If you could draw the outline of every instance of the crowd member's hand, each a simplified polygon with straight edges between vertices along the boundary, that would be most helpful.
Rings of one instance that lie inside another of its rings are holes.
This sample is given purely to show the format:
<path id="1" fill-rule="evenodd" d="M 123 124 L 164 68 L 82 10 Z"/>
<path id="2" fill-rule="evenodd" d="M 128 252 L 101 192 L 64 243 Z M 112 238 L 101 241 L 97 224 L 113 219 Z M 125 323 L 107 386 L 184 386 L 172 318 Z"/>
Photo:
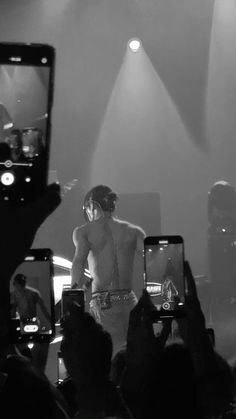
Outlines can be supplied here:
<path id="1" fill-rule="evenodd" d="M 91 378 L 95 373 L 95 369 L 99 370 L 99 365 L 92 365 L 95 358 L 96 357 L 92 355 L 96 348 L 93 347 L 94 343 L 93 337 L 97 327 L 100 327 L 88 312 L 84 312 L 80 305 L 76 302 L 74 302 L 68 307 L 68 311 L 61 320 L 61 324 L 63 337 L 61 344 L 61 352 L 67 370 L 70 376 L 73 380 L 76 386 L 80 387 L 83 382 L 85 387 L 89 383 L 91 384 Z M 101 348 L 97 348 L 97 352 L 98 353 Z"/>
<path id="2" fill-rule="evenodd" d="M 185 305 L 185 317 L 177 319 L 178 326 L 180 334 L 184 342 L 191 352 L 194 360 L 196 364 L 197 370 L 199 373 L 205 368 L 208 361 L 209 361 L 209 357 L 212 357 L 214 350 L 210 340 L 208 336 L 205 322 L 205 318 L 201 308 L 200 302 L 198 298 L 196 284 L 189 264 L 186 260 L 185 265 L 185 276 L 187 288 L 186 298 Z"/>
<path id="3" fill-rule="evenodd" d="M 61 352 L 67 371 L 73 382 L 75 388 L 78 413 L 78 417 L 91 418 L 103 417 L 104 412 L 108 413 L 110 400 L 110 382 L 109 377 L 111 365 L 112 351 L 112 342 L 110 334 L 88 313 L 83 311 L 81 307 L 77 302 L 73 302 L 68 308 L 68 311 L 61 322 L 63 337 L 61 344 Z"/>
<path id="4" fill-rule="evenodd" d="M 10 304 L 9 285 L 10 280 L 17 267 L 22 263 L 28 251 L 32 245 L 35 235 L 39 227 L 52 212 L 57 208 L 61 201 L 60 192 L 60 186 L 57 184 L 52 184 L 46 187 L 45 193 L 36 200 L 30 203 L 20 206 L 0 204 L 0 247 L 1 263 L 0 284 L 1 288 L 0 297 L 0 342 L 5 341 L 8 333 L 9 309 Z"/>
<path id="5" fill-rule="evenodd" d="M 197 293 L 197 290 L 194 278 L 188 262 L 185 262 L 185 275 L 187 286 L 187 291 L 185 308 L 186 316 L 181 319 L 177 319 L 180 333 L 184 342 L 190 351 L 194 365 L 195 372 L 198 385 L 199 397 L 201 408 L 204 413 L 204 417 L 220 417 L 232 399 L 233 389 L 233 382 L 230 370 L 226 360 L 215 351 L 214 344 L 210 339 L 206 328 L 205 319 Z"/>
<path id="6" fill-rule="evenodd" d="M 163 321 L 162 328 L 160 334 L 155 335 L 153 327 L 153 311 L 155 308 L 147 291 L 145 289 L 142 295 L 138 302 L 131 312 L 130 315 L 127 339 L 127 364 L 122 383 L 123 388 L 132 392 L 139 388 L 143 383 L 145 386 L 145 381 L 150 378 L 150 374 L 154 373 L 154 365 L 157 365 L 163 348 L 165 345 L 171 329 L 171 320 L 167 320 Z"/>
<path id="7" fill-rule="evenodd" d="M 8 281 L 17 267 L 22 262 L 33 242 L 36 232 L 40 226 L 53 211 L 57 208 L 61 201 L 59 184 L 54 183 L 46 187 L 45 193 L 36 200 L 30 203 L 20 206 L 0 204 L 0 229 L 1 233 L 0 240 L 1 268 L 1 279 L 2 281 L 5 277 Z"/>
<path id="8" fill-rule="evenodd" d="M 163 322 L 162 330 L 159 335 L 155 335 L 153 327 L 153 313 L 155 308 L 147 291 L 143 289 L 143 294 L 136 305 L 130 313 L 127 341 L 127 362 L 139 364 L 140 361 L 149 360 L 151 355 L 157 355 L 161 351 L 165 344 L 169 334 L 171 324 L 169 320 Z"/>

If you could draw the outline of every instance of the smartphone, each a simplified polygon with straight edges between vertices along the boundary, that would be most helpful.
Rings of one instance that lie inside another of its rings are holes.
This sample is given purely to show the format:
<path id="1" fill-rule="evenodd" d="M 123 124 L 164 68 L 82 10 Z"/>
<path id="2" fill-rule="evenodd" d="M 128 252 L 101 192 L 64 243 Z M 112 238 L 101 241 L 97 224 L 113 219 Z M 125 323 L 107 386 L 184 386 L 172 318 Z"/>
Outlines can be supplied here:
<path id="1" fill-rule="evenodd" d="M 68 373 L 64 363 L 64 361 L 62 357 L 61 351 L 58 351 L 57 354 L 57 383 L 61 383 L 62 382 L 67 378 L 68 378 Z"/>
<path id="2" fill-rule="evenodd" d="M 51 249 L 31 249 L 27 254 L 23 262 L 18 267 L 11 278 L 10 285 L 11 332 L 10 337 L 11 343 L 49 342 L 54 338 L 55 334 L 54 294 L 53 289 L 53 254 Z"/>
<path id="3" fill-rule="evenodd" d="M 185 294 L 184 265 L 184 242 L 182 237 L 177 235 L 171 235 L 169 236 L 149 236 L 144 239 L 144 287 L 148 292 L 155 307 L 153 314 L 153 321 L 165 318 L 174 318 L 184 316 Z"/>
<path id="4" fill-rule="evenodd" d="M 49 156 L 51 137 L 51 115 L 53 102 L 55 59 L 55 49 L 51 45 L 27 43 L 11 43 L 5 42 L 0 44 L 0 90 L 1 94 L 0 101 L 0 200 L 8 204 L 13 202 L 18 204 L 31 201 L 43 193 L 48 181 Z"/>
<path id="5" fill-rule="evenodd" d="M 61 307 L 61 311 L 62 317 L 69 311 L 69 307 L 73 301 L 76 302 L 81 308 L 83 312 L 85 309 L 85 297 L 84 290 L 82 289 L 73 289 L 65 287 L 62 292 Z"/>

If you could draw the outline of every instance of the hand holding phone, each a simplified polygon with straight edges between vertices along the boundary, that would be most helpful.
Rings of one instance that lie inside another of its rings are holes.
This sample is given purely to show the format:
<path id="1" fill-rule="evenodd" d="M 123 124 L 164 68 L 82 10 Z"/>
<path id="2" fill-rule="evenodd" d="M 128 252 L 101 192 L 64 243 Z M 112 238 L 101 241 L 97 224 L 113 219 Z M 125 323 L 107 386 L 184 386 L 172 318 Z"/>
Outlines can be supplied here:
<path id="1" fill-rule="evenodd" d="M 62 317 L 66 315 L 70 310 L 70 305 L 74 302 L 80 307 L 82 312 L 86 311 L 85 310 L 85 294 L 83 289 L 78 289 L 64 288 L 62 292 L 62 296 L 61 307 Z"/>
<path id="2" fill-rule="evenodd" d="M 53 268 L 52 251 L 49 249 L 31 249 L 28 253 L 24 260 L 14 273 L 10 283 L 11 324 L 11 339 L 12 343 L 43 342 L 50 342 L 55 334 L 54 305 L 53 282 Z"/>
<path id="3" fill-rule="evenodd" d="M 55 49 L 51 46 L 46 44 L 6 43 L 0 43 L 0 89 L 1 93 L 0 110 L 0 200 L 7 204 L 31 202 L 45 190 L 47 183 L 50 145 L 51 115 L 53 100 L 54 72 L 55 60 Z"/>
<path id="4" fill-rule="evenodd" d="M 153 314 L 153 321 L 164 318 L 174 318 L 184 315 L 185 295 L 184 264 L 184 246 L 183 237 L 176 235 L 178 236 L 149 236 L 144 239 L 144 287 L 148 292 L 155 307 Z"/>

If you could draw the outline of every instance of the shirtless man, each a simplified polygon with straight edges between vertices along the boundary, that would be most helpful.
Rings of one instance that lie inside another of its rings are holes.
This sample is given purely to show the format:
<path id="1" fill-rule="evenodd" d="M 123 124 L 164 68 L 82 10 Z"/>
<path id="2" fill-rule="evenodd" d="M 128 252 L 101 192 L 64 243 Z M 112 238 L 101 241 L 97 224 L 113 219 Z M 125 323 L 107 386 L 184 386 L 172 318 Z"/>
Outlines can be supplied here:
<path id="1" fill-rule="evenodd" d="M 39 291 L 33 288 L 28 286 L 26 282 L 26 275 L 19 273 L 14 277 L 13 282 L 13 290 L 11 294 L 11 313 L 12 317 L 19 316 L 21 322 L 24 324 L 30 321 L 34 318 L 38 319 L 37 312 L 37 305 L 40 307 L 44 315 L 48 322 L 52 322 L 51 321 L 50 315 L 46 307 Z"/>
<path id="2" fill-rule="evenodd" d="M 85 197 L 84 202 L 84 210 L 87 222 L 86 224 L 75 228 L 73 232 L 73 240 L 75 247 L 75 251 L 71 271 L 73 288 L 86 288 L 85 280 L 83 275 L 86 262 L 88 261 L 89 270 L 92 277 L 92 291 L 90 305 L 90 312 L 95 318 L 111 335 L 113 342 L 113 356 L 123 346 L 126 341 L 129 317 L 130 310 L 136 305 L 137 299 L 132 289 L 132 284 L 133 266 L 135 254 L 143 256 L 143 240 L 145 236 L 145 232 L 139 227 L 118 219 L 114 215 L 116 204 L 118 197 L 107 185 L 98 185 L 89 191 Z"/>

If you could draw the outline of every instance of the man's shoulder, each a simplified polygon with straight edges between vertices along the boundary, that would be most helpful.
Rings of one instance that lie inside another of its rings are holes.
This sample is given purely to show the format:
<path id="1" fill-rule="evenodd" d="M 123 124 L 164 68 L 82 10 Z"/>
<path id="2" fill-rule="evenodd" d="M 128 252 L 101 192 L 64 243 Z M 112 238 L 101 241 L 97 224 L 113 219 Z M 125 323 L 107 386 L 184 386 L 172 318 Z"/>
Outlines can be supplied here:
<path id="1" fill-rule="evenodd" d="M 29 294 L 36 297 L 40 297 L 41 294 L 40 294 L 39 290 L 36 289 L 29 286 L 27 286 L 26 290 L 28 294 Z"/>
<path id="2" fill-rule="evenodd" d="M 135 224 L 128 221 L 118 219 L 114 220 L 123 227 L 127 229 L 134 234 L 138 236 L 140 236 L 145 237 L 146 235 L 144 230 L 139 226 Z"/>
<path id="3" fill-rule="evenodd" d="M 73 233 L 77 233 L 77 232 L 79 233 L 85 231 L 87 228 L 88 224 L 83 224 L 79 226 L 77 226 L 74 228 Z"/>
<path id="4" fill-rule="evenodd" d="M 87 238 L 88 230 L 88 224 L 83 224 L 83 225 L 75 227 L 72 234 L 73 240 L 75 244 L 79 242 L 82 239 Z"/>

